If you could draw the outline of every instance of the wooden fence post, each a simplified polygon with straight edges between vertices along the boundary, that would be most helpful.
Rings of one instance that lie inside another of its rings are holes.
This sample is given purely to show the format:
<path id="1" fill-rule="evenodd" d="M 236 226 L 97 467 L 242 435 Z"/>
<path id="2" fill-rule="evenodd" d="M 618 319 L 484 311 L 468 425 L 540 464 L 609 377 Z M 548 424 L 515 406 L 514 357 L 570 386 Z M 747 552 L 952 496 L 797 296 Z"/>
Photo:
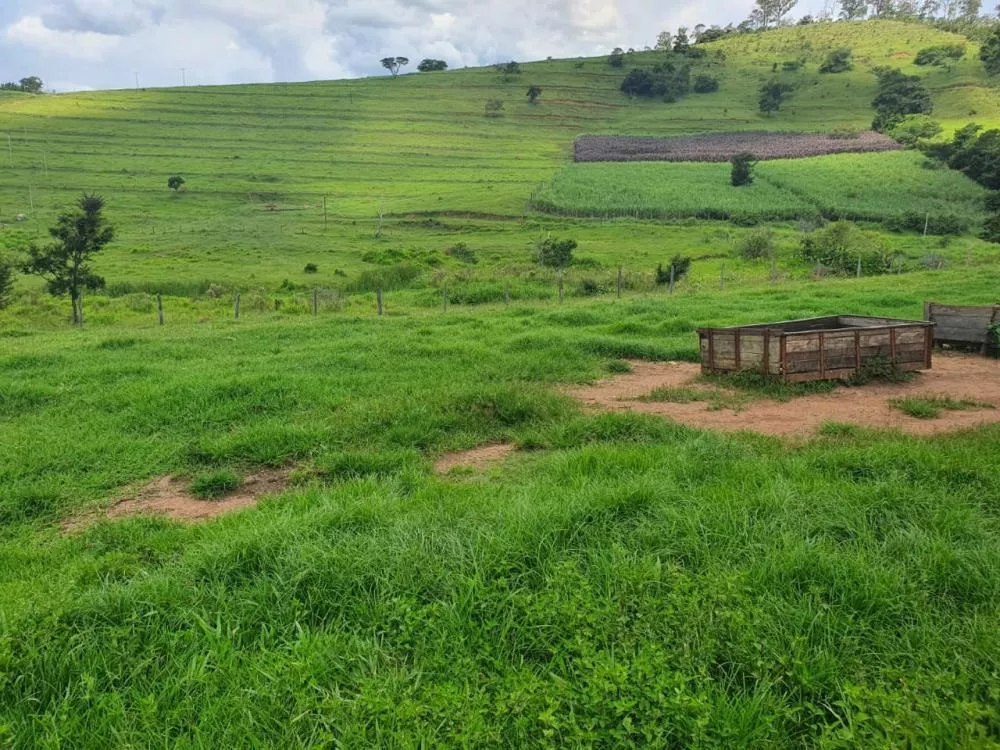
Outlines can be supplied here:
<path id="1" fill-rule="evenodd" d="M 623 271 L 621 266 L 619 266 L 617 274 L 617 283 L 616 288 L 617 298 L 621 298 L 623 277 Z"/>
<path id="2" fill-rule="evenodd" d="M 860 256 L 857 261 L 856 275 L 857 279 L 862 277 L 862 260 Z"/>
<path id="3" fill-rule="evenodd" d="M 675 267 L 672 261 L 670 268 L 670 272 L 668 289 L 668 293 L 672 295 L 674 290 L 675 280 Z"/>
<path id="4" fill-rule="evenodd" d="M 446 282 L 445 282 L 442 289 L 442 293 L 443 311 L 447 313 L 449 300 L 448 293 L 448 287 Z"/>
<path id="5" fill-rule="evenodd" d="M 157 294 L 157 305 L 159 325 L 164 326 L 164 310 L 162 298 L 161 294 Z"/>
<path id="6" fill-rule="evenodd" d="M 239 321 L 240 313 L 240 294 L 238 291 L 235 296 L 234 307 L 234 319 Z"/>
<path id="7" fill-rule="evenodd" d="M 378 286 L 376 294 L 377 308 L 377 312 L 378 316 L 383 316 L 383 295 L 382 288 Z"/>

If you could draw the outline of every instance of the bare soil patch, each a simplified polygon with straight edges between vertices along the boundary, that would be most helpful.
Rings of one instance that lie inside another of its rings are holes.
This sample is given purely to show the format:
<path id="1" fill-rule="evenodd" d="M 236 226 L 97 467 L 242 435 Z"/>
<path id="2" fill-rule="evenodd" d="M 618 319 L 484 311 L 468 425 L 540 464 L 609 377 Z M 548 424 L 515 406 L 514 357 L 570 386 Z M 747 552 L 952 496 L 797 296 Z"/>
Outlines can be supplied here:
<path id="1" fill-rule="evenodd" d="M 469 450 L 444 455 L 437 460 L 434 465 L 435 472 L 439 474 L 446 474 L 456 467 L 466 467 L 478 471 L 483 471 L 491 465 L 502 462 L 516 447 L 508 444 L 495 444 L 480 447 Z"/>
<path id="2" fill-rule="evenodd" d="M 932 370 L 920 373 L 908 383 L 875 383 L 858 387 L 840 387 L 830 393 L 806 395 L 784 402 L 761 399 L 749 402 L 738 410 L 727 408 L 710 411 L 710 403 L 695 401 L 688 403 L 650 402 L 638 400 L 658 388 L 684 388 L 710 391 L 719 389 L 695 380 L 700 373 L 700 366 L 692 363 L 671 362 L 667 363 L 632 362 L 633 372 L 591 385 L 573 389 L 570 393 L 590 408 L 605 410 L 622 410 L 661 415 L 690 426 L 725 431 L 749 430 L 779 436 L 809 436 L 826 422 L 849 423 L 871 428 L 900 430 L 911 434 L 926 435 L 1000 422 L 1000 408 L 962 411 L 945 411 L 937 419 L 920 419 L 906 415 L 890 405 L 891 399 L 935 395 L 979 401 L 1000 407 L 1000 361 L 969 355 L 936 353 Z"/>
<path id="3" fill-rule="evenodd" d="M 122 501 L 100 512 L 74 519 L 64 524 L 64 530 L 72 530 L 84 527 L 102 518 L 119 518 L 137 515 L 159 515 L 187 523 L 198 523 L 254 506 L 264 496 L 278 494 L 288 487 L 289 470 L 266 470 L 247 476 L 238 488 L 216 500 L 204 500 L 194 497 L 189 491 L 190 479 L 170 476 L 160 477 L 142 488 L 136 496 Z"/>
<path id="4" fill-rule="evenodd" d="M 898 150 L 902 148 L 896 141 L 882 134 L 869 131 L 861 133 L 855 138 L 834 138 L 827 134 L 755 132 L 731 133 L 709 133 L 673 138 L 623 137 L 611 136 L 583 136 L 577 139 L 574 146 L 574 157 L 577 162 L 637 161 L 665 161 L 724 162 L 741 153 L 752 153 L 758 160 L 802 158 L 841 153 L 866 153 Z"/>

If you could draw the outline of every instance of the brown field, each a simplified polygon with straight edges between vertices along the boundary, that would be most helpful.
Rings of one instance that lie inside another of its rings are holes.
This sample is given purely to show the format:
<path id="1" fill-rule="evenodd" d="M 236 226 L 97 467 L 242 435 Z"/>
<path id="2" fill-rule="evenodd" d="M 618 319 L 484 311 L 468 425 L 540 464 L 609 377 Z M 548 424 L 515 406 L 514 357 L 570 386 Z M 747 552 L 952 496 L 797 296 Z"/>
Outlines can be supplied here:
<path id="1" fill-rule="evenodd" d="M 834 138 L 827 134 L 746 132 L 740 133 L 710 133 L 674 138 L 658 138 L 603 136 L 581 136 L 574 144 L 574 159 L 578 162 L 636 161 L 673 161 L 724 162 L 741 153 L 751 153 L 759 160 L 801 158 L 843 153 L 865 153 L 898 150 L 903 147 L 887 136 L 868 131 L 849 138 Z"/>

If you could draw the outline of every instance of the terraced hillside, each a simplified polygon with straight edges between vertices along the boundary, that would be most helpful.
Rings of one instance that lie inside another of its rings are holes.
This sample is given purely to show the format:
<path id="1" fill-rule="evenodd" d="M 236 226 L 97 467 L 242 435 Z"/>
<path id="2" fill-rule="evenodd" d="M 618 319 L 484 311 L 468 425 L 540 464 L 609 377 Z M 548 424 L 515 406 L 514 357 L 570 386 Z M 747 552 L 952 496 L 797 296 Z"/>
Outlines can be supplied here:
<path id="1" fill-rule="evenodd" d="M 674 104 L 627 99 L 617 89 L 629 67 L 653 64 L 655 53 L 629 55 L 623 68 L 614 70 L 603 59 L 559 60 L 522 64 L 522 74 L 506 77 L 489 68 L 352 81 L 85 93 L 44 97 L 6 96 L 0 100 L 0 134 L 10 135 L 9 157 L 0 162 L 0 244 L 16 248 L 43 233 L 57 211 L 83 190 L 97 190 L 107 197 L 120 240 L 100 263 L 109 279 L 169 283 L 191 280 L 275 286 L 286 278 L 298 279 L 306 261 L 319 264 L 319 284 L 341 283 L 334 270 L 353 276 L 368 267 L 360 257 L 372 248 L 377 214 L 384 213 L 383 247 L 441 250 L 460 230 L 492 266 L 512 265 L 528 258 L 526 247 L 542 233 L 560 228 L 527 207 L 532 192 L 548 183 L 569 160 L 574 139 L 581 134 L 661 135 L 742 129 L 813 130 L 867 127 L 875 82 L 870 67 L 890 63 L 925 75 L 935 98 L 936 116 L 951 128 L 972 119 L 987 124 L 1000 122 L 1000 101 L 984 77 L 973 46 L 951 72 L 918 68 L 910 63 L 918 48 L 958 38 L 926 27 L 882 22 L 795 28 L 708 44 L 707 65 L 722 79 L 719 93 L 689 96 Z M 796 75 L 799 88 L 778 114 L 766 119 L 757 113 L 756 88 L 776 62 L 804 58 L 807 64 Z M 854 48 L 857 66 L 851 73 L 823 76 L 815 71 L 828 50 L 846 43 Z M 664 245 L 660 227 L 639 224 L 631 252 L 641 259 L 650 247 Z M 613 265 L 620 248 L 595 235 L 592 253 Z M 406 222 L 413 217 L 434 216 L 451 224 L 450 232 Z M 187 190 L 174 196 L 165 183 L 172 173 L 184 176 Z M 486 118 L 485 101 L 503 99 L 503 117 Z M 538 105 L 530 105 L 524 95 L 529 83 L 544 89 Z M 29 216 L 27 226 L 12 223 L 18 212 Z M 586 239 L 591 229 L 574 226 L 571 231 Z"/>

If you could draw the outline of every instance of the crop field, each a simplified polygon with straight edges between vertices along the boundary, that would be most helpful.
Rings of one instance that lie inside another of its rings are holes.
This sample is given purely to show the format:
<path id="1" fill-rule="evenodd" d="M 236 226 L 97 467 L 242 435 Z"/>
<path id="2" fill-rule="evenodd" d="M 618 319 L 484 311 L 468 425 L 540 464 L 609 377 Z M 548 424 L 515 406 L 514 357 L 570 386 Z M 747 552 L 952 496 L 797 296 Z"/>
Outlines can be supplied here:
<path id="1" fill-rule="evenodd" d="M 41 747 L 994 747 L 1000 744 L 1000 483 L 995 389 L 944 391 L 961 370 L 908 381 L 897 404 L 863 425 L 813 416 L 793 431 L 752 432 L 742 418 L 774 395 L 766 381 L 694 404 L 710 417 L 684 424 L 669 415 L 706 383 L 652 383 L 619 412 L 586 404 L 578 392 L 654 368 L 696 374 L 699 328 L 835 314 L 920 318 L 924 300 L 961 304 L 993 303 L 1000 281 L 997 246 L 979 239 L 984 191 L 958 173 L 929 168 L 914 151 L 843 154 L 760 162 L 750 188 L 731 188 L 726 163 L 573 163 L 579 136 L 663 137 L 744 132 L 811 133 L 870 127 L 875 65 L 892 63 L 925 77 L 944 126 L 1000 125 L 1000 98 L 971 52 L 950 71 L 910 65 L 917 49 L 962 38 L 923 26 L 875 22 L 791 28 L 713 43 L 707 60 L 721 91 L 668 103 L 630 100 L 617 89 L 629 67 L 653 65 L 655 52 L 630 53 L 622 70 L 598 58 L 524 63 L 518 76 L 483 68 L 365 80 L 31 96 L 0 93 L 0 256 L 20 256 L 84 190 L 102 193 L 117 238 L 94 262 L 108 287 L 85 295 L 86 325 L 70 327 L 68 300 L 47 295 L 38 278 L 19 277 L 0 319 L 0 748 Z M 893 255 L 891 275 L 829 276 L 801 253 L 819 214 L 865 220 L 862 232 Z M 785 60 L 803 61 L 789 103 L 769 119 L 757 114 L 756 86 Z M 942 237 L 877 224 L 918 215 L 956 218 L 965 231 Z M 576 240 L 572 263 L 562 271 L 539 265 L 536 248 L 543 239 Z M 831 48 L 853 46 L 856 69 L 831 77 L 815 70 Z M 668 292 L 661 271 L 676 255 L 692 259 L 689 272 Z M 838 396 L 866 405 L 864 386 L 826 388 L 824 405 Z M 788 412 L 813 404 L 806 388 L 779 393 Z M 763 237 L 768 253 L 748 261 L 740 248 Z M 485 100 L 504 99 L 503 116 L 485 117 Z M 524 98 L 530 84 L 544 89 L 537 105 Z M 184 176 L 184 190 L 168 190 L 168 176 Z"/>
<path id="2" fill-rule="evenodd" d="M 884 134 L 867 131 L 850 137 L 837 137 L 825 134 L 749 132 L 733 133 L 698 134 L 686 137 L 651 138 L 598 136 L 585 136 L 577 139 L 574 148 L 574 161 L 579 162 L 663 161 L 678 162 L 726 162 L 738 154 L 751 153 L 757 160 L 802 158 L 842 153 L 872 153 L 900 150 L 902 146 Z"/>
<path id="3" fill-rule="evenodd" d="M 736 189 L 729 184 L 729 164 L 640 162 L 595 164 L 569 164 L 545 187 L 536 194 L 533 204 L 542 211 L 575 216 L 627 216 L 651 219 L 710 218 L 792 219 L 819 215 L 869 221 L 880 221 L 910 213 L 956 216 L 969 225 L 981 223 L 983 189 L 962 175 L 948 170 L 927 170 L 922 166 L 924 158 L 912 152 L 892 152 L 876 154 L 844 154 L 804 159 L 767 161 L 758 165 L 754 184 Z"/>

